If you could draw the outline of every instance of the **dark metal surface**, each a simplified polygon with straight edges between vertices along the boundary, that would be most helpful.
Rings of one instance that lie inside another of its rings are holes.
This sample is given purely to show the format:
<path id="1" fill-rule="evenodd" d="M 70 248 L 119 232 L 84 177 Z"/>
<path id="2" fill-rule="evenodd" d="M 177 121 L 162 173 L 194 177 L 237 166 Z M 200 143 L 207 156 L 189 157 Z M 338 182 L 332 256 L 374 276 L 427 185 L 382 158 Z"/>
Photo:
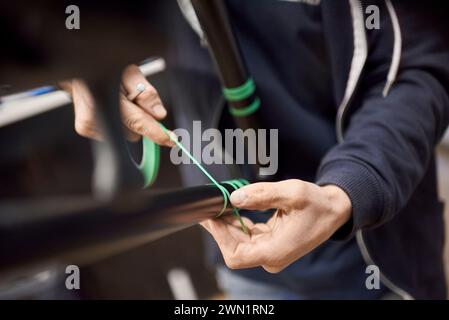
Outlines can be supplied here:
<path id="1" fill-rule="evenodd" d="M 39 264 L 69 259 L 73 263 L 79 261 L 92 261 L 122 251 L 215 216 L 223 207 L 223 196 L 215 186 L 203 186 L 169 192 L 142 191 L 142 177 L 132 162 L 127 151 L 119 111 L 119 87 L 122 68 L 129 63 L 138 63 L 147 56 L 151 43 L 142 30 L 146 16 L 142 7 L 143 1 L 125 3 L 113 1 L 79 1 L 82 18 L 80 30 L 65 30 L 65 6 L 74 2 L 51 0 L 37 2 L 18 0 L 13 2 L 0 2 L 0 25 L 4 26 L 0 35 L 4 49 L 0 53 L 0 84 L 5 83 L 17 89 L 23 89 L 67 78 L 82 77 L 89 85 L 96 101 L 96 114 L 104 133 L 104 143 L 94 143 L 95 159 L 93 179 L 95 193 L 82 196 L 54 197 L 46 199 L 28 200 L 7 199 L 0 202 L 0 274 Z M 133 28 L 137 38 L 129 39 L 121 37 L 120 28 Z M 49 70 L 49 78 L 32 79 L 35 68 Z M 101 39 L 112 32 L 118 32 L 114 44 L 105 44 Z M 140 50 L 133 50 L 132 41 L 146 41 L 148 48 L 140 46 Z M 9 82 L 8 74 L 11 70 L 24 75 Z M 88 59 L 96 61 L 96 68 L 91 67 L 92 63 L 85 63 Z"/>
<path id="2" fill-rule="evenodd" d="M 166 192 L 143 191 L 128 195 L 118 196 L 110 201 L 97 201 L 89 197 L 71 197 L 24 201 L 4 202 L 0 204 L 0 273 L 17 268 L 40 263 L 63 260 L 69 257 L 71 262 L 78 261 L 83 262 L 92 261 L 111 254 L 119 252 L 189 226 L 202 220 L 216 216 L 223 209 L 223 195 L 213 184 Z M 223 185 L 231 192 L 229 185 Z"/>

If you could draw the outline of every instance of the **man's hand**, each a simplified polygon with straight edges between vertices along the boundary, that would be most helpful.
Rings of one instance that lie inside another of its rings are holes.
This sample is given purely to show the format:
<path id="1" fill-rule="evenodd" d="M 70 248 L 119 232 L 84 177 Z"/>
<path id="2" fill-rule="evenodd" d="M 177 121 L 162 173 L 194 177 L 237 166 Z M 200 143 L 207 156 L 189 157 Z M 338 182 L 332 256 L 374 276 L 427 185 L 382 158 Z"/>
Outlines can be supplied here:
<path id="1" fill-rule="evenodd" d="M 167 112 L 163 105 L 158 93 L 154 87 L 149 83 L 136 65 L 130 65 L 124 70 L 122 78 L 122 85 L 120 97 L 120 106 L 122 117 L 122 121 L 124 125 L 128 139 L 134 141 L 138 140 L 140 136 L 146 136 L 160 145 L 173 146 L 174 144 L 158 124 L 158 121 L 166 118 Z M 75 112 L 75 131 L 82 136 L 99 140 L 102 140 L 102 134 L 95 116 L 95 101 L 88 87 L 82 80 L 76 79 L 61 83 L 61 87 L 72 95 Z M 146 89 L 134 99 L 130 98 L 136 94 L 138 84 L 143 84 Z"/>
<path id="2" fill-rule="evenodd" d="M 273 273 L 279 272 L 327 240 L 346 222 L 350 219 L 352 209 L 350 199 L 344 191 L 336 186 L 330 185 L 322 187 L 317 185 L 299 180 L 286 180 L 281 182 L 271 183 L 257 183 L 243 187 L 231 194 L 231 201 L 233 205 L 241 209 L 262 210 L 275 208 L 277 210 L 267 223 L 261 223 L 253 224 L 248 218 L 243 218 L 250 231 L 250 235 L 243 233 L 236 218 L 231 216 L 204 221 L 202 224 L 212 235 L 218 244 L 228 267 L 234 269 L 262 266 L 267 271 Z"/>

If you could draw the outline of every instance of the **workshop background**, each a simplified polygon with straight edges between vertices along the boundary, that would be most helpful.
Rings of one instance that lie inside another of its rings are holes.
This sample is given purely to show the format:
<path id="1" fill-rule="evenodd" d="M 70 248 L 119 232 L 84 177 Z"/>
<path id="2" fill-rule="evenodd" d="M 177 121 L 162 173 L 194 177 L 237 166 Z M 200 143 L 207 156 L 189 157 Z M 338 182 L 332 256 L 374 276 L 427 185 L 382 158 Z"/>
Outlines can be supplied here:
<path id="1" fill-rule="evenodd" d="M 42 286 L 41 278 L 30 281 L 22 281 L 20 286 L 11 287 L 11 282 L 0 283 L 0 297 L 9 298 L 138 299 L 170 299 L 178 297 L 209 298 L 224 298 L 216 284 L 213 269 L 207 265 L 202 239 L 203 231 L 196 226 L 109 258 L 81 267 L 81 291 L 68 295 L 56 271 L 52 274 L 47 269 L 46 286 Z M 16 199 L 71 194 L 82 194 L 91 191 L 92 155 L 90 141 L 78 136 L 73 129 L 73 110 L 71 104 L 4 127 L 0 128 L 0 199 Z M 139 1 L 132 2 L 148 15 L 148 23 L 139 29 L 140 36 L 136 38 L 136 30 L 127 27 L 126 17 L 113 17 L 121 21 L 115 30 L 109 30 L 110 37 L 101 39 L 103 46 L 115 47 L 116 34 L 120 34 L 129 39 L 129 43 L 122 43 L 122 47 L 132 50 L 138 46 L 149 47 L 148 56 L 165 56 L 168 44 L 167 23 L 174 19 L 182 19 L 174 1 Z M 10 69 L 3 69 L 1 83 L 5 82 L 5 74 L 12 82 L 27 72 L 30 88 L 48 78 L 58 77 L 58 64 L 64 64 L 64 59 L 70 60 L 70 55 L 78 55 L 77 50 L 65 52 L 52 70 L 35 68 L 31 69 L 16 68 L 12 63 Z M 449 132 L 438 150 L 439 187 L 442 200 L 449 203 Z M 163 148 L 159 178 L 154 188 L 168 188 L 181 186 L 180 175 L 168 158 L 168 149 Z M 177 94 L 169 91 L 165 74 L 152 77 L 151 81 L 161 93 L 166 106 L 170 111 L 170 95 Z M 2 86 L 0 95 L 16 89 Z M 8 29 L 0 24 L 0 36 L 4 36 Z M 449 205 L 446 205 L 446 228 L 449 220 Z M 446 262 L 449 267 L 449 250 L 445 249 Z M 35 21 L 32 30 L 38 30 L 39 21 Z M 96 60 L 91 58 L 92 69 L 95 70 Z M 88 7 L 88 0 L 78 2 Z M 147 42 L 139 41 L 143 33 Z M 167 124 L 174 123 L 169 118 Z M 93 33 L 91 40 L 96 38 Z"/>

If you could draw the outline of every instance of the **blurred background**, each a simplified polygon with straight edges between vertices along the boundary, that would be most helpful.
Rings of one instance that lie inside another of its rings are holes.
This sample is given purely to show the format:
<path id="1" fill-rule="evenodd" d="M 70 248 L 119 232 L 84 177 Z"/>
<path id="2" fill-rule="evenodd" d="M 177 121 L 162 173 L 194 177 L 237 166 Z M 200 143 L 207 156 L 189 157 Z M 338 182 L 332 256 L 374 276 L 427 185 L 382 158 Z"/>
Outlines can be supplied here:
<path id="1" fill-rule="evenodd" d="M 52 81 L 66 79 L 69 72 L 77 73 L 77 64 L 67 65 L 82 58 L 84 71 L 99 72 L 99 59 L 105 66 L 121 56 L 134 62 L 147 57 L 158 56 L 166 57 L 170 43 L 169 24 L 182 18 L 174 0 L 164 1 L 153 1 L 137 0 L 125 2 L 111 1 L 95 1 L 95 5 L 87 1 L 77 1 L 85 7 L 101 13 L 103 20 L 81 21 L 99 33 L 88 32 L 82 37 L 74 37 L 68 46 L 60 43 L 65 31 L 62 27 L 60 37 L 50 38 L 43 36 L 39 20 L 21 15 L 20 10 L 17 17 L 5 16 L 0 5 L 0 38 L 7 38 L 12 28 L 18 28 L 24 40 L 14 51 L 9 47 L 2 47 L 0 75 L 0 95 L 48 84 Z M 0 280 L 0 297 L 9 298 L 140 299 L 171 299 L 179 296 L 197 298 L 225 298 L 217 286 L 213 268 L 207 265 L 202 239 L 204 232 L 195 226 L 123 253 L 83 266 L 81 270 L 81 290 L 67 294 L 59 267 L 35 273 L 35 279 L 17 279 L 13 282 Z M 93 168 L 91 142 L 77 135 L 73 128 L 74 118 L 72 104 L 67 105 L 0 127 L 0 202 L 5 199 L 20 199 L 72 194 L 85 194 L 91 192 L 91 176 Z M 438 149 L 439 182 L 441 198 L 449 204 L 449 132 Z M 181 186 L 180 174 L 168 159 L 168 149 L 163 148 L 159 178 L 153 188 L 157 190 Z M 168 75 L 164 73 L 149 78 L 151 83 L 158 89 L 170 114 L 170 96 L 177 93 L 170 91 Z M 85 56 L 82 52 L 93 42 L 100 43 L 102 50 Z M 126 10 L 141 13 L 140 19 L 127 20 Z M 145 52 L 146 56 L 129 57 L 129 51 Z M 449 206 L 446 206 L 446 225 L 449 226 Z M 65 15 L 46 18 L 59 22 Z M 45 1 L 37 2 L 31 5 L 45 6 Z M 449 250 L 446 250 L 446 262 L 449 267 Z M 169 118 L 166 122 L 170 127 L 174 120 Z M 34 63 L 26 64 L 30 57 Z M 45 43 L 35 41 L 44 38 Z M 33 10 L 25 10 L 27 15 Z M 177 73 L 169 73 L 173 77 Z"/>

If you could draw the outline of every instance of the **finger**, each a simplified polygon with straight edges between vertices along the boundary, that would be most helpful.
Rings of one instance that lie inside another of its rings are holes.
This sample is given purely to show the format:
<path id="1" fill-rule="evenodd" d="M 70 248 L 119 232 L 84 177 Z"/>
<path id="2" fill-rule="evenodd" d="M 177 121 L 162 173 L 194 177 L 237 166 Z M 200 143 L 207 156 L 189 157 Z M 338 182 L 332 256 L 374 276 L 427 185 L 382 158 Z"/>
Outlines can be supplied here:
<path id="1" fill-rule="evenodd" d="M 259 235 L 269 233 L 271 232 L 271 227 L 266 223 L 256 223 L 256 225 L 253 221 L 246 217 L 241 217 L 243 221 L 243 222 L 250 232 L 250 233 L 253 238 L 258 236 Z M 239 219 L 233 215 L 228 215 L 230 216 L 225 216 L 221 219 L 224 219 L 225 221 L 239 230 L 243 232 L 242 229 L 241 223 Z"/>
<path id="2" fill-rule="evenodd" d="M 210 233 L 209 224 L 209 219 L 207 220 L 201 221 L 199 224 Z"/>
<path id="3" fill-rule="evenodd" d="M 239 219 L 233 214 L 228 214 L 230 215 L 224 215 L 221 219 L 225 220 L 228 224 L 241 228 L 241 224 Z M 244 217 L 242 216 L 241 218 L 244 224 L 250 229 L 254 226 L 254 225 L 253 221 L 246 217 Z"/>
<path id="4" fill-rule="evenodd" d="M 236 239 L 233 236 L 229 231 L 226 226 L 228 224 L 227 221 L 222 218 L 217 218 L 213 219 L 209 219 L 202 222 L 199 224 L 202 226 L 212 235 L 219 246 L 222 242 L 226 242 L 227 246 L 237 245 Z"/>
<path id="5" fill-rule="evenodd" d="M 209 220 L 209 230 L 217 243 L 223 256 L 223 258 L 227 266 L 232 269 L 238 269 L 256 267 L 261 265 L 264 261 L 264 253 L 257 249 L 260 247 L 254 242 L 251 241 L 251 237 L 243 233 L 241 229 L 227 223 L 221 219 Z"/>
<path id="6" fill-rule="evenodd" d="M 73 93 L 72 88 L 72 81 L 74 80 L 70 79 L 72 80 L 65 80 L 58 83 L 59 87 L 63 90 L 65 91 L 70 95 L 74 94 Z"/>
<path id="7" fill-rule="evenodd" d="M 247 234 L 242 231 L 240 222 L 236 217 L 230 216 L 222 216 L 222 217 L 210 219 L 201 222 L 200 225 L 204 227 L 208 232 L 212 234 L 212 229 L 211 223 L 214 223 L 214 219 L 216 223 L 220 223 L 227 224 L 229 228 L 230 235 L 231 235 L 238 241 L 246 241 L 249 239 Z M 252 221 L 246 218 L 242 218 L 246 226 L 250 229 L 254 225 Z"/>
<path id="8" fill-rule="evenodd" d="M 126 92 L 126 97 L 130 100 L 134 102 L 142 108 L 148 113 L 156 118 L 156 119 L 161 120 L 166 117 L 167 113 L 166 109 L 163 105 L 158 93 L 156 89 L 149 83 L 136 65 L 129 65 L 125 70 L 123 74 L 123 86 Z M 138 92 L 138 87 L 143 85 L 144 89 L 142 92 Z"/>
<path id="9" fill-rule="evenodd" d="M 237 219 L 232 220 L 230 217 L 223 217 L 219 219 L 210 219 L 202 222 L 201 224 L 215 239 L 221 251 L 226 264 L 230 269 L 235 269 L 255 267 L 270 262 L 270 258 L 266 255 L 271 245 L 271 235 L 262 231 L 258 233 L 255 229 L 266 230 L 265 224 L 254 224 L 251 220 L 244 218 L 246 225 L 252 227 L 251 236 L 244 234 L 241 230 L 240 224 L 236 224 Z"/>
<path id="10" fill-rule="evenodd" d="M 176 144 L 170 138 L 157 121 L 145 112 L 140 108 L 128 100 L 122 98 L 121 103 L 121 109 L 124 125 L 131 131 L 135 133 L 149 138 L 158 144 L 172 147 Z"/>
<path id="11" fill-rule="evenodd" d="M 254 224 L 251 220 L 245 217 L 241 217 L 241 219 L 243 223 L 247 229 L 247 232 L 244 231 L 243 228 L 242 224 L 238 218 L 236 216 L 232 215 L 227 215 L 229 216 L 224 216 L 219 219 L 224 220 L 227 224 L 228 229 L 231 234 L 237 241 L 242 242 L 248 241 L 252 238 L 248 235 L 252 235 L 252 232 Z"/>
<path id="12" fill-rule="evenodd" d="M 99 141 L 103 141 L 103 137 L 101 133 L 97 130 L 96 125 L 95 123 L 92 123 L 90 119 L 84 119 L 79 117 L 75 117 L 75 131 L 81 136 L 87 138 L 94 139 Z"/>
<path id="13" fill-rule="evenodd" d="M 75 116 L 75 131 L 80 135 L 85 137 L 94 139 L 101 140 L 102 136 L 96 120 L 95 111 L 95 103 L 92 95 L 88 87 L 83 81 L 75 79 L 71 83 L 70 87 L 72 94 L 73 103 Z"/>
<path id="14" fill-rule="evenodd" d="M 261 265 L 263 269 L 265 269 L 267 272 L 275 274 L 280 272 L 296 261 L 299 257 L 295 255 L 288 254 L 288 253 L 281 249 L 282 250 L 278 251 L 272 255 L 269 259 L 267 259 L 265 263 Z"/>
<path id="15" fill-rule="evenodd" d="M 264 182 L 251 184 L 243 187 L 233 192 L 230 198 L 232 204 L 239 208 L 255 210 L 280 209 L 287 210 L 293 206 L 298 205 L 304 200 L 304 196 L 305 182 L 298 180 L 286 180 L 278 182 L 270 183 Z"/>
<path id="16" fill-rule="evenodd" d="M 141 135 L 137 134 L 138 133 L 133 132 L 127 127 L 124 125 L 123 124 L 123 129 L 126 139 L 131 142 L 136 142 L 140 140 L 141 139 Z"/>

